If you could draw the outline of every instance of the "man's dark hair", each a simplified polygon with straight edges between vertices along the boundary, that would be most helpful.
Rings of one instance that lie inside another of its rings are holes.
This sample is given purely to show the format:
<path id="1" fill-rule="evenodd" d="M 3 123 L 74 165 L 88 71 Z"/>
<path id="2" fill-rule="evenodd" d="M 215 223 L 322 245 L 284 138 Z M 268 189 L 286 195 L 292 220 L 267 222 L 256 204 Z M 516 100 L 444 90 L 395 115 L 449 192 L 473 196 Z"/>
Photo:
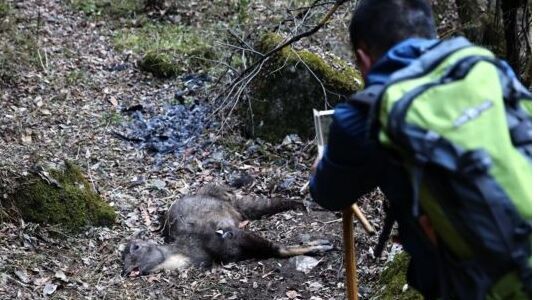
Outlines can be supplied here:
<path id="1" fill-rule="evenodd" d="M 364 44 L 371 53 L 371 54 L 380 56 L 397 43 L 409 37 L 436 38 L 436 32 L 433 13 L 428 0 L 361 0 L 355 10 L 349 28 L 350 38 L 354 51 Z"/>

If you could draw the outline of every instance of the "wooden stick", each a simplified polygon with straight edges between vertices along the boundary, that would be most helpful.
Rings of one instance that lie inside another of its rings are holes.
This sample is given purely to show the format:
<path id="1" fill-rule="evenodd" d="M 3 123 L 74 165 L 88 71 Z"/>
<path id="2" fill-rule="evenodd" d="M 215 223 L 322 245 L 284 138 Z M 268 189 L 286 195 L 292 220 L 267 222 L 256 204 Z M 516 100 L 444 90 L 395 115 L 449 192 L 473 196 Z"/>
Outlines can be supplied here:
<path id="1" fill-rule="evenodd" d="M 352 206 L 343 210 L 343 237 L 345 253 L 346 286 L 348 300 L 358 300 L 358 283 L 356 275 L 356 261 L 355 254 L 353 217 L 353 211 Z"/>
<path id="2" fill-rule="evenodd" d="M 355 202 L 351 207 L 352 210 L 362 225 L 365 231 L 370 235 L 374 235 L 376 231 L 375 230 L 369 222 L 359 207 Z"/>

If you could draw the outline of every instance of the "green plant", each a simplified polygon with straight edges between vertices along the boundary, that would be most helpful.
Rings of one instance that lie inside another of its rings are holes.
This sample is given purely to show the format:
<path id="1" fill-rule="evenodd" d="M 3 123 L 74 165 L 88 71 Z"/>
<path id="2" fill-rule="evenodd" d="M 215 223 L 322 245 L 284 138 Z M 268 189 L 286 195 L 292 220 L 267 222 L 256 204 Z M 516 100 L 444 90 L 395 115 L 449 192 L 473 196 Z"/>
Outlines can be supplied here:
<path id="1" fill-rule="evenodd" d="M 238 5 L 238 18 L 239 24 L 241 24 L 245 22 L 248 18 L 248 7 L 250 3 L 250 0 L 239 0 Z"/>
<path id="2" fill-rule="evenodd" d="M 100 123 L 104 126 L 114 125 L 118 125 L 122 123 L 123 121 L 123 116 L 119 113 L 114 111 L 112 112 L 108 112 L 104 113 L 101 117 L 101 121 Z"/>
<path id="3" fill-rule="evenodd" d="M 76 69 L 67 73 L 66 78 L 65 77 L 67 85 L 74 85 L 78 83 L 83 82 L 86 80 L 86 75 L 83 70 L 77 69 Z"/>
<path id="4" fill-rule="evenodd" d="M 71 0 L 71 4 L 74 9 L 79 10 L 83 12 L 87 15 L 101 15 L 105 14 L 109 16 L 116 17 L 127 17 L 134 16 L 143 9 L 144 5 L 144 0 Z"/>
<path id="5" fill-rule="evenodd" d="M 3 1 L 0 1 L 0 19 L 2 19 L 10 15 L 11 11 L 11 7 L 5 0 L 1 0 Z"/>

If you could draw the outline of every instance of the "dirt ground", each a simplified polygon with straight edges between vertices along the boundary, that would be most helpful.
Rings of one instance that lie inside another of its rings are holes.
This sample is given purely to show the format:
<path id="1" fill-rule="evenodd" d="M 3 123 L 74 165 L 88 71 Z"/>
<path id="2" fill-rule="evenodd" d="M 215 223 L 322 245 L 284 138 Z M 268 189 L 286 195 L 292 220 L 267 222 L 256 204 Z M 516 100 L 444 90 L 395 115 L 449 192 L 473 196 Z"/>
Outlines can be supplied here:
<path id="1" fill-rule="evenodd" d="M 196 144 L 189 144 L 182 154 L 156 155 L 113 135 L 131 120 L 121 110 L 142 103 L 148 117 L 162 113 L 175 95 L 186 83 L 182 79 L 159 80 L 138 70 L 133 59 L 112 47 L 113 27 L 105 21 L 93 19 L 69 7 L 66 1 L 25 0 L 13 2 L 20 29 L 30 33 L 39 31 L 38 45 L 43 51 L 37 68 L 28 68 L 8 84 L 1 87 L 0 144 L 0 175 L 6 176 L 26 170 L 35 163 L 59 164 L 68 158 L 81 166 L 103 198 L 118 211 L 117 223 L 111 228 L 93 227 L 79 234 L 66 233 L 59 227 L 26 223 L 16 218 L 0 224 L 0 298 L 9 299 L 242 299 L 345 299 L 340 215 L 313 207 L 309 212 L 291 211 L 248 223 L 247 228 L 282 244 L 293 244 L 310 239 L 327 239 L 335 245 L 336 250 L 317 257 L 321 262 L 307 274 L 297 271 L 288 260 L 248 261 L 214 266 L 209 269 L 190 269 L 180 272 L 167 272 L 136 278 L 121 278 L 120 252 L 127 239 L 140 230 L 144 230 L 146 238 L 158 238 L 159 215 L 177 198 L 194 192 L 205 183 L 228 183 L 238 174 L 247 174 L 255 178 L 252 184 L 237 190 L 241 194 L 253 193 L 268 197 L 287 197 L 310 205 L 310 196 L 299 191 L 307 181 L 316 150 L 311 140 L 271 145 L 261 141 L 247 140 L 232 132 L 221 131 L 217 128 L 205 130 Z M 357 258 L 361 297 L 368 299 L 372 295 L 374 282 L 387 259 L 387 253 L 377 262 L 371 256 L 377 237 L 368 237 L 356 223 Z M 378 231 L 382 224 L 381 207 L 382 195 L 378 191 L 361 200 L 361 207 Z M 201 87 L 198 101 L 206 104 L 206 91 Z"/>

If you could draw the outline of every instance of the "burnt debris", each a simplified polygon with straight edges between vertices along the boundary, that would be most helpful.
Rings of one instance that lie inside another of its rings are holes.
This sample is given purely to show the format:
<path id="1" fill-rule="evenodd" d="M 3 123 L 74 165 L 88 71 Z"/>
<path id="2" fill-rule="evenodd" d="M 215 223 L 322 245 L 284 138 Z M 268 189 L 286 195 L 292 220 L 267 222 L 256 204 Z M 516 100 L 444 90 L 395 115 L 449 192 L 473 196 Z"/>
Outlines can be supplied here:
<path id="1" fill-rule="evenodd" d="M 210 79 L 205 75 L 189 75 L 182 78 L 184 85 L 184 89 L 176 93 L 181 95 L 180 103 L 168 105 L 155 115 L 150 115 L 147 109 L 141 103 L 128 108 L 123 109 L 123 113 L 129 114 L 131 118 L 127 123 L 121 124 L 119 129 L 113 132 L 114 136 L 123 140 L 137 144 L 141 148 L 145 149 L 152 153 L 163 154 L 172 153 L 181 154 L 189 145 L 194 145 L 205 129 L 219 125 L 210 119 L 211 109 L 208 104 L 193 99 L 190 104 L 186 104 L 183 95 L 193 96 L 197 90 L 203 86 Z"/>

